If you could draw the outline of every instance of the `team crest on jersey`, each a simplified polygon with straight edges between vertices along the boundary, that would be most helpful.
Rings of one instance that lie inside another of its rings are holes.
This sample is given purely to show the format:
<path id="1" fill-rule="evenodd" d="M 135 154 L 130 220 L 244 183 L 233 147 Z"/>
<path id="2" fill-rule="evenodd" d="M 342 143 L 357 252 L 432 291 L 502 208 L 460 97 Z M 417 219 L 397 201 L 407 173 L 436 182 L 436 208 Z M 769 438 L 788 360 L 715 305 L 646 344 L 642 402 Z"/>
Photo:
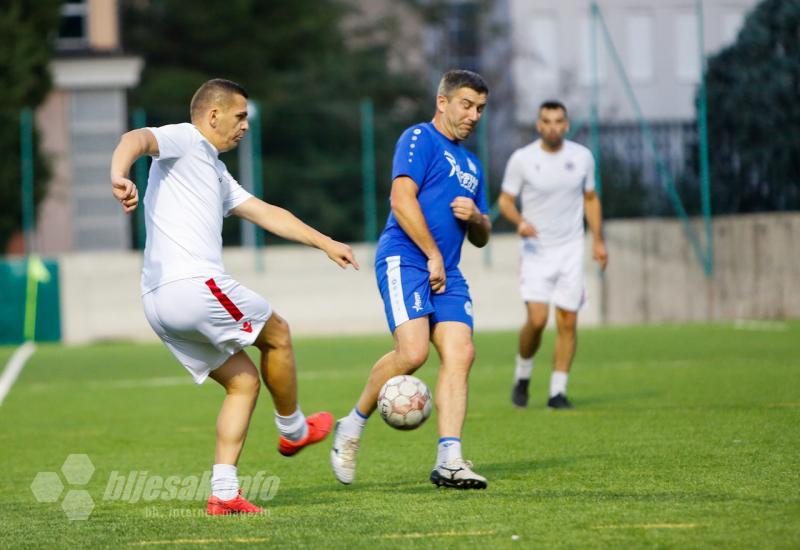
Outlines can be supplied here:
<path id="1" fill-rule="evenodd" d="M 565 169 L 568 171 L 572 171 L 575 167 L 575 164 L 571 161 L 567 161 L 565 165 Z"/>
<path id="2" fill-rule="evenodd" d="M 469 191 L 470 193 L 475 194 L 478 186 L 478 180 L 476 176 L 468 172 L 462 170 L 455 157 L 450 151 L 446 150 L 444 152 L 444 156 L 451 165 L 451 169 L 448 177 L 456 176 L 459 182 L 460 186 Z M 468 158 L 468 163 L 473 164 L 470 162 Z"/>

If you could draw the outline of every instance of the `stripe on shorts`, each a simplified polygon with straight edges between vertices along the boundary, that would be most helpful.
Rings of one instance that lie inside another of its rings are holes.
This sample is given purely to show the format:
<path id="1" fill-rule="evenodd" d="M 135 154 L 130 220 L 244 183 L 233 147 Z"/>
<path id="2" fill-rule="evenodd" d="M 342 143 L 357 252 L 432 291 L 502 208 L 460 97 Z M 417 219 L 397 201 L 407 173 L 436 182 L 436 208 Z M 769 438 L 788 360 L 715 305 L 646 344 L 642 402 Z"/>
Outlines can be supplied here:
<path id="1" fill-rule="evenodd" d="M 387 279 L 387 284 L 395 327 L 409 320 L 408 314 L 405 306 L 400 267 L 401 260 L 401 256 L 391 256 L 386 258 L 387 270 L 386 269 Z"/>
<path id="2" fill-rule="evenodd" d="M 205 283 L 215 297 L 226 310 L 237 322 L 243 318 L 243 314 L 227 295 L 223 293 L 217 285 L 213 278 L 211 278 L 205 282 Z"/>

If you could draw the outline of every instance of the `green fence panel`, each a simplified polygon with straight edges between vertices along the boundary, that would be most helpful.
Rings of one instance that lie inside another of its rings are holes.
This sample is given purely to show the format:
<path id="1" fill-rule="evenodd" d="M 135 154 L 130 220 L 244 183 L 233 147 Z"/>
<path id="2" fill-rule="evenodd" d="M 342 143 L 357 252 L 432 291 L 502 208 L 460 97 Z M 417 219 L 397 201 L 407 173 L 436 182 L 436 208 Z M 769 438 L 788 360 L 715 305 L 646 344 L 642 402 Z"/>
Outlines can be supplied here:
<path id="1" fill-rule="evenodd" d="M 0 344 L 16 344 L 23 342 L 23 337 L 28 266 L 26 258 L 15 260 L 0 260 Z M 61 340 L 61 329 L 58 262 L 53 260 L 42 259 L 44 264 L 50 274 L 50 281 L 39 283 L 36 322 L 36 342 L 56 342 Z"/>

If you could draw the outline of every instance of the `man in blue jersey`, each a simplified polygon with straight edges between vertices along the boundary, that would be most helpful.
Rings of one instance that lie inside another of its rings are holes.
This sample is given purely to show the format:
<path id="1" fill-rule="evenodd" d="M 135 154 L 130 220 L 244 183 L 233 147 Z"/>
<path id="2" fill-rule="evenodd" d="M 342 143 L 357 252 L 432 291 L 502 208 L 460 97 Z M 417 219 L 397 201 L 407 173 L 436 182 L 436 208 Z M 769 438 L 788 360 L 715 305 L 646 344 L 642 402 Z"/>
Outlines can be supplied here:
<path id="1" fill-rule="evenodd" d="M 491 229 L 484 192 L 484 174 L 478 158 L 460 145 L 475 129 L 487 102 L 488 88 L 481 75 L 465 70 L 453 70 L 444 74 L 438 88 L 433 122 L 418 124 L 407 129 L 397 142 L 393 164 L 390 215 L 377 247 L 375 271 L 389 326 L 396 346 L 374 365 L 358 402 L 350 414 L 338 421 L 331 456 L 332 469 L 339 482 L 349 484 L 353 482 L 361 434 L 368 418 L 375 409 L 378 394 L 383 384 L 393 376 L 412 373 L 426 362 L 431 341 L 440 355 L 441 363 L 435 396 L 438 415 L 439 438 L 437 461 L 429 479 L 437 486 L 482 489 L 487 485 L 486 479 L 472 471 L 472 465 L 463 459 L 461 452 L 461 433 L 467 408 L 468 374 L 474 359 L 472 307 L 468 286 L 458 267 L 465 235 L 474 246 L 483 247 L 488 241 Z"/>

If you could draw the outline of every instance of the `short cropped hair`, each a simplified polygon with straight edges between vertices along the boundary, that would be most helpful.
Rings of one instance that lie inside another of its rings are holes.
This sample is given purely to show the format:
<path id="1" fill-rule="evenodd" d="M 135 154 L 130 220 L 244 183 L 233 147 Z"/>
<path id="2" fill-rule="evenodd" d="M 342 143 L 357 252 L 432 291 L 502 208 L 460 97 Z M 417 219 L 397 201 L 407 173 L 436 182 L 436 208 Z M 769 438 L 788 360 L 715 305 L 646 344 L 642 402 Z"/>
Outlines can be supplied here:
<path id="1" fill-rule="evenodd" d="M 449 99 L 456 90 L 466 87 L 480 94 L 489 94 L 488 86 L 482 76 L 477 73 L 467 70 L 450 70 L 444 74 L 438 86 L 437 95 L 444 96 Z"/>
<path id="2" fill-rule="evenodd" d="M 217 104 L 226 108 L 231 97 L 235 95 L 240 95 L 248 99 L 248 94 L 242 86 L 232 81 L 220 78 L 216 78 L 208 81 L 200 86 L 193 96 L 190 105 L 190 115 L 193 120 L 202 116 L 212 105 Z"/>
<path id="3" fill-rule="evenodd" d="M 566 117 L 568 113 L 566 106 L 561 102 L 557 100 L 547 100 L 542 102 L 539 108 L 539 111 L 546 109 L 549 110 L 562 109 Z"/>

